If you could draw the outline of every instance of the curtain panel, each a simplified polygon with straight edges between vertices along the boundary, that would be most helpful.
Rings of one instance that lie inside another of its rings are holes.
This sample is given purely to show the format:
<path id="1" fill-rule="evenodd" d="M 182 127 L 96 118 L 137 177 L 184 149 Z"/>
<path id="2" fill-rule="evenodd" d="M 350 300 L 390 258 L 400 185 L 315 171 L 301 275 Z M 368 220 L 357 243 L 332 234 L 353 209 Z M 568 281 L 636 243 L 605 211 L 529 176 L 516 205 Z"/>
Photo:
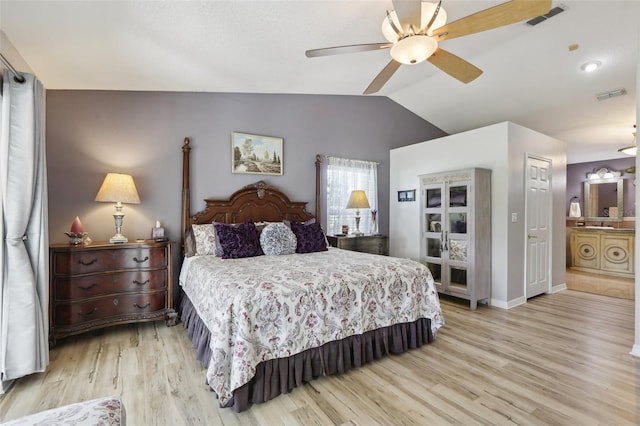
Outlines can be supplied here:
<path id="1" fill-rule="evenodd" d="M 329 156 L 327 160 L 327 235 L 340 234 L 342 225 L 348 225 L 351 234 L 356 228 L 355 221 L 356 210 L 346 208 L 352 190 L 364 190 L 370 205 L 370 209 L 360 209 L 361 220 L 359 230 L 368 234 L 372 229 L 372 210 L 378 211 L 377 172 L 377 162 L 356 160 Z"/>
<path id="2" fill-rule="evenodd" d="M 42 84 L 32 75 L 24 74 L 25 83 L 17 83 L 9 71 L 4 71 L 1 98 L 0 141 L 0 197 L 2 201 L 0 227 L 2 238 L 0 250 L 0 376 L 3 394 L 15 379 L 36 372 L 44 371 L 49 361 L 48 332 L 48 247 L 47 194 L 44 125 L 44 104 Z"/>

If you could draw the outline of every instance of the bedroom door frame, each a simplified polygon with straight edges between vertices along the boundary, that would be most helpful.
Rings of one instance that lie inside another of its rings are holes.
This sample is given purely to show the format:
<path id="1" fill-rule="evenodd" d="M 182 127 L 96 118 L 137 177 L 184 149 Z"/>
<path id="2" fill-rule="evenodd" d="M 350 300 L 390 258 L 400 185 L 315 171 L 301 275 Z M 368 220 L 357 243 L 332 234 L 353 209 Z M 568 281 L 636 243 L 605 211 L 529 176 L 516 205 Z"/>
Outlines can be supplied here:
<path id="1" fill-rule="evenodd" d="M 552 246 L 551 242 L 552 228 L 552 208 L 553 204 L 552 191 L 552 160 L 547 158 L 531 154 L 526 154 L 525 161 L 525 225 L 524 248 L 525 252 L 524 265 L 524 295 L 526 299 L 551 291 Z M 545 189 L 545 197 L 540 197 L 540 189 Z M 541 175 L 538 171 L 542 169 L 543 164 L 545 172 Z M 541 198 L 545 205 L 540 205 Z M 534 170 L 536 170 L 535 176 L 532 176 Z"/>

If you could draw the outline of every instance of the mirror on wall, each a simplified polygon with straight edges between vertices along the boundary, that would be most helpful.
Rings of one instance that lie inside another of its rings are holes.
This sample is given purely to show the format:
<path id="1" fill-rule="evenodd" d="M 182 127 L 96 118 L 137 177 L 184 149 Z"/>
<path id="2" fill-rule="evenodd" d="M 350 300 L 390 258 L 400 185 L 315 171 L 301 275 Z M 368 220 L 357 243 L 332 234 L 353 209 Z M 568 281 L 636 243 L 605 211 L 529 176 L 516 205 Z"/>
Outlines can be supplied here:
<path id="1" fill-rule="evenodd" d="M 602 221 L 622 221 L 624 210 L 623 199 L 623 180 L 620 176 L 620 172 L 613 171 L 609 169 L 603 168 L 587 174 L 587 179 L 584 183 L 585 211 L 584 215 L 586 220 Z"/>

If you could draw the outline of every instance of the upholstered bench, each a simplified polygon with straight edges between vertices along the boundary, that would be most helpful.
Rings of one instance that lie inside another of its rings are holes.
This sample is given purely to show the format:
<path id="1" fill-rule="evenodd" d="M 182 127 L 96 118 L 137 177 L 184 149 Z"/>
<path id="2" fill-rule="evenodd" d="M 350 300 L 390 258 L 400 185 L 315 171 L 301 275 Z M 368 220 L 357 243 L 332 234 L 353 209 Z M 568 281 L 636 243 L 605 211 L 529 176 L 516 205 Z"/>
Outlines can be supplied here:
<path id="1" fill-rule="evenodd" d="M 0 423 L 3 426 L 19 426 L 48 425 L 52 424 L 70 426 L 74 425 L 91 426 L 99 425 L 104 426 L 124 426 L 126 416 L 124 406 L 119 398 L 115 397 L 107 397 L 76 403 L 44 411 L 9 421 L 5 423 Z"/>

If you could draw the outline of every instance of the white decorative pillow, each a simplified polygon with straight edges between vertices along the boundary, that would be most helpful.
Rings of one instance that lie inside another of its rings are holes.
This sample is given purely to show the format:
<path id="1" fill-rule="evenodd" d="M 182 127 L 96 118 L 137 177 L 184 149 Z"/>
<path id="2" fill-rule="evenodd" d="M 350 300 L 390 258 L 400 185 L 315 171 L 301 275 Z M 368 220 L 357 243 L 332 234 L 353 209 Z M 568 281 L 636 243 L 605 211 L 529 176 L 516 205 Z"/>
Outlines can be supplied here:
<path id="1" fill-rule="evenodd" d="M 271 223 L 263 229 L 260 235 L 260 242 L 262 250 L 265 255 L 279 255 L 292 254 L 296 252 L 297 240 L 295 235 L 291 229 L 283 223 Z"/>
<path id="2" fill-rule="evenodd" d="M 213 224 L 194 224 L 192 227 L 193 234 L 195 242 L 195 255 L 210 255 L 217 256 L 215 234 L 215 229 Z"/>

